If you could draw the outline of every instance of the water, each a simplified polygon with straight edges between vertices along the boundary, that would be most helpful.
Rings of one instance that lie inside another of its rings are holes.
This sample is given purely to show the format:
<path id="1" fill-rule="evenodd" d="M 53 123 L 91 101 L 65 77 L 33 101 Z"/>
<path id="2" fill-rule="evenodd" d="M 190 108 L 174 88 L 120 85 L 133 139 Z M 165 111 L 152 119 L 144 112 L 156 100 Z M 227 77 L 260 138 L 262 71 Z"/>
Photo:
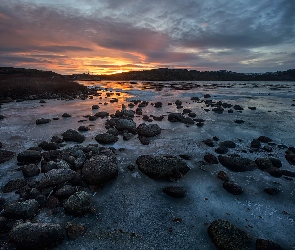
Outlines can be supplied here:
<path id="1" fill-rule="evenodd" d="M 122 104 L 127 105 L 130 100 L 138 99 L 152 103 L 159 101 L 163 103 L 163 108 L 155 108 L 150 104 L 143 109 L 143 114 L 159 116 L 164 115 L 163 121 L 152 121 L 163 129 L 161 134 L 147 146 L 142 145 L 136 136 L 128 142 L 120 138 L 112 147 L 126 149 L 117 153 L 119 162 L 120 173 L 117 179 L 107 184 L 103 189 L 92 196 L 92 200 L 97 210 L 97 214 L 76 218 L 70 217 L 63 214 L 49 215 L 44 211 L 34 220 L 65 223 L 69 221 L 84 223 L 87 228 L 86 234 L 75 241 L 66 240 L 55 249 L 215 249 L 207 233 L 208 224 L 217 219 L 224 219 L 228 220 L 247 232 L 252 238 L 263 238 L 272 240 L 287 248 L 295 249 L 295 240 L 293 236 L 295 213 L 294 181 L 283 178 L 275 178 L 259 170 L 243 173 L 231 172 L 219 164 L 203 166 L 201 162 L 206 152 L 216 154 L 213 148 L 208 147 L 201 141 L 217 135 L 221 140 L 232 140 L 237 144 L 237 148 L 231 149 L 229 153 L 237 153 L 244 157 L 254 159 L 271 155 L 280 159 L 283 164 L 282 169 L 294 171 L 293 167 L 284 158 L 284 150 L 274 146 L 271 153 L 266 152 L 248 153 L 250 142 L 262 135 L 270 137 L 278 145 L 295 146 L 295 113 L 294 100 L 295 84 L 291 82 L 167 82 L 129 84 L 129 82 L 83 82 L 83 84 L 99 88 L 100 96 L 95 96 L 91 99 L 66 101 L 62 100 L 46 100 L 46 104 L 40 104 L 38 100 L 4 104 L 0 111 L 6 118 L 0 122 L 0 141 L 4 144 L 4 148 L 18 153 L 45 140 L 49 141 L 53 135 L 58 135 L 70 128 L 76 129 L 81 125 L 90 125 L 91 130 L 84 133 L 86 139 L 83 144 L 96 143 L 94 137 L 99 133 L 107 131 L 104 126 L 106 118 L 91 122 L 82 116 L 92 115 L 99 111 L 106 111 L 111 114 L 120 109 Z M 172 184 L 151 179 L 137 170 L 130 172 L 126 167 L 130 164 L 134 164 L 137 157 L 143 154 L 188 154 L 192 159 L 186 162 L 191 168 L 187 175 L 175 184 L 186 186 L 188 194 L 184 199 L 173 199 L 162 193 L 161 189 Z M 203 127 L 167 122 L 168 112 L 182 112 L 173 103 L 180 99 L 184 108 L 188 108 L 197 114 L 197 118 L 205 119 L 205 123 Z M 238 104 L 245 109 L 241 112 L 217 114 L 211 111 L 207 112 L 205 102 L 194 102 L 189 99 L 195 96 L 203 99 L 204 94 L 210 94 L 212 100 L 226 102 L 234 105 Z M 231 195 L 222 188 L 222 182 L 215 177 L 220 170 L 226 171 L 231 179 L 243 187 L 245 193 L 240 196 Z M 1 164 L 0 173 L 1 183 L 6 183 L 9 179 L 22 176 L 16 166 L 16 158 L 6 163 Z M 276 187 L 283 191 L 278 196 L 269 196 L 262 191 L 267 187 Z M 60 117 L 57 121 L 52 120 L 49 124 L 36 125 L 35 120 L 42 117 L 49 118 Z M 137 125 L 144 122 L 141 116 L 133 118 Z M 1 195 L 11 200 L 17 199 L 16 195 Z M 64 112 L 71 114 L 72 118 L 61 118 Z M 95 111 L 90 108 L 97 103 L 101 108 Z M 233 123 L 238 118 L 246 122 L 242 124 Z M 109 103 L 114 96 L 119 102 Z M 181 218 L 182 222 L 174 222 L 174 218 Z M 247 109 L 254 106 L 258 109 L 254 110 Z M 79 123 L 83 118 L 88 121 Z"/>

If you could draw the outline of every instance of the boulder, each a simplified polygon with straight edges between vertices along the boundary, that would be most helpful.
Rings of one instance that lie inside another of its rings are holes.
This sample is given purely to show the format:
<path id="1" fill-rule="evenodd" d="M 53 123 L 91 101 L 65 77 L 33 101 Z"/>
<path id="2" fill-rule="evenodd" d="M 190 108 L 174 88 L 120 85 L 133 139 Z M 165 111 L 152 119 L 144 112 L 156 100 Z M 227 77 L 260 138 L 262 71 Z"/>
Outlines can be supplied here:
<path id="1" fill-rule="evenodd" d="M 65 202 L 63 206 L 66 214 L 74 216 L 81 216 L 85 214 L 93 211 L 93 207 L 87 193 L 83 191 L 79 191 L 81 192 L 77 192 L 70 196 Z"/>
<path id="2" fill-rule="evenodd" d="M 139 136 L 138 138 L 141 143 L 141 144 L 145 145 L 149 145 L 151 141 L 151 137 Z"/>
<path id="3" fill-rule="evenodd" d="M 63 113 L 62 117 L 67 118 L 71 117 L 71 115 L 67 113 Z"/>
<path id="4" fill-rule="evenodd" d="M 223 156 L 219 155 L 218 158 L 219 162 L 224 166 L 230 170 L 232 171 L 239 172 L 252 171 L 258 168 L 254 161 L 251 160 L 246 158 L 231 156 Z"/>
<path id="5" fill-rule="evenodd" d="M 229 222 L 225 220 L 218 219 L 218 220 L 213 221 L 208 228 L 208 233 L 212 241 L 216 247 L 217 249 L 230 250 L 246 250 L 250 249 L 251 240 L 249 236 L 243 231 L 234 225 Z"/>
<path id="6" fill-rule="evenodd" d="M 81 134 L 77 131 L 72 129 L 70 129 L 68 130 L 62 134 L 64 142 L 65 141 L 71 141 L 81 143 L 85 140 L 85 136 Z"/>
<path id="7" fill-rule="evenodd" d="M 75 223 L 73 222 L 67 222 L 66 225 L 66 231 L 68 238 L 73 239 L 77 239 L 77 238 L 85 233 L 86 229 L 84 225 Z"/>
<path id="8" fill-rule="evenodd" d="M 233 182 L 229 181 L 223 183 L 223 188 L 228 192 L 235 195 L 241 195 L 243 193 L 243 189 L 237 184 Z"/>
<path id="9" fill-rule="evenodd" d="M 45 124 L 49 123 L 51 120 L 52 119 L 40 118 L 36 120 L 36 125 Z"/>
<path id="10" fill-rule="evenodd" d="M 76 177 L 76 172 L 70 169 L 53 169 L 48 172 L 40 179 L 39 184 L 39 188 L 43 188 L 52 187 L 70 181 Z"/>
<path id="11" fill-rule="evenodd" d="M 232 141 L 222 141 L 224 142 L 220 142 L 219 145 L 222 147 L 231 148 L 235 148 L 236 146 L 236 144 Z"/>
<path id="12" fill-rule="evenodd" d="M 8 204 L 5 205 L 4 208 L 2 215 L 7 218 L 10 219 L 21 219 L 25 220 L 27 219 L 31 219 L 35 216 L 39 209 L 39 203 L 34 199 L 30 199 L 22 202 L 15 202 Z"/>
<path id="13" fill-rule="evenodd" d="M 161 128 L 156 124 L 151 124 L 147 125 L 144 123 L 140 124 L 137 128 L 137 131 L 138 135 L 148 137 L 152 137 L 160 134 L 161 132 Z"/>
<path id="14" fill-rule="evenodd" d="M 177 198 L 182 198 L 186 196 L 186 189 L 184 187 L 178 186 L 170 186 L 165 188 L 164 187 L 163 192 L 172 197 Z"/>
<path id="15" fill-rule="evenodd" d="M 221 147 L 217 147 L 215 150 L 216 153 L 221 154 L 226 154 L 228 152 L 228 148 L 224 146 L 219 146 Z"/>
<path id="16" fill-rule="evenodd" d="M 217 179 L 218 178 L 223 181 L 225 182 L 229 181 L 229 178 L 226 172 L 222 171 L 219 171 L 217 175 Z"/>
<path id="17" fill-rule="evenodd" d="M 204 157 L 204 159 L 207 163 L 212 164 L 218 164 L 218 159 L 212 154 L 206 154 Z"/>
<path id="18" fill-rule="evenodd" d="M 120 131 L 127 130 L 129 132 L 135 132 L 136 130 L 136 124 L 133 120 L 125 119 L 120 119 L 116 121 L 116 123 L 115 128 Z"/>
<path id="19" fill-rule="evenodd" d="M 89 131 L 91 129 L 89 127 L 85 126 L 79 126 L 78 131 L 85 132 Z"/>
<path id="20" fill-rule="evenodd" d="M 256 250 L 284 250 L 280 245 L 272 241 L 263 239 L 257 239 L 256 242 Z"/>
<path id="21" fill-rule="evenodd" d="M 2 191 L 3 193 L 7 193 L 19 190 L 21 188 L 27 185 L 27 181 L 23 178 L 17 178 L 15 179 L 10 180 L 3 186 Z"/>
<path id="22" fill-rule="evenodd" d="M 97 113 L 93 116 L 95 116 L 100 118 L 104 118 L 109 116 L 109 113 L 108 112 L 104 112 L 102 111 Z"/>
<path id="23" fill-rule="evenodd" d="M 109 180 L 117 177 L 119 170 L 117 165 L 117 161 L 116 156 L 112 153 L 108 154 L 110 155 L 104 154 L 94 155 L 94 156 L 87 160 L 86 161 L 82 169 L 82 173 L 83 179 L 87 184 L 94 185 L 98 185 L 103 183 Z"/>
<path id="24" fill-rule="evenodd" d="M 268 137 L 264 136 L 261 136 L 257 139 L 261 142 L 266 143 L 272 142 L 272 139 Z"/>
<path id="25" fill-rule="evenodd" d="M 59 198 L 60 199 L 65 199 L 69 197 L 76 192 L 76 188 L 70 185 L 66 185 L 62 187 L 55 192 L 55 196 Z"/>
<path id="26" fill-rule="evenodd" d="M 137 158 L 136 162 L 138 166 L 138 167 L 143 173 L 152 178 L 167 179 L 178 179 L 180 178 L 187 173 L 190 169 L 185 162 L 181 159 L 174 156 L 160 156 L 146 155 L 142 155 Z"/>
<path id="27" fill-rule="evenodd" d="M 19 249 L 38 249 L 50 247 L 59 243 L 63 240 L 64 236 L 62 227 L 58 224 L 46 223 L 37 223 L 25 222 L 27 223 L 18 224 L 11 230 L 10 235 L 11 238 Z"/>
<path id="28" fill-rule="evenodd" d="M 101 144 L 110 144 L 114 143 L 118 141 L 118 136 L 113 135 L 109 133 L 101 133 L 103 134 L 98 134 L 95 138 L 96 141 Z"/>
<path id="29" fill-rule="evenodd" d="M 265 188 L 264 191 L 266 194 L 271 195 L 276 195 L 280 193 L 280 190 L 277 188 Z"/>
<path id="30" fill-rule="evenodd" d="M 34 164 L 28 164 L 30 165 L 26 165 L 22 167 L 22 172 L 25 178 L 26 177 L 30 177 L 37 176 L 40 172 L 40 170 L 38 166 Z"/>
<path id="31" fill-rule="evenodd" d="M 268 169 L 272 167 L 273 167 L 272 162 L 267 158 L 257 158 L 255 161 L 255 162 L 259 169 L 263 171 Z"/>
<path id="32" fill-rule="evenodd" d="M 34 150 L 27 150 L 25 151 L 20 153 L 17 157 L 18 162 L 25 163 L 39 163 L 41 161 L 42 157 L 41 152 Z"/>
<path id="33" fill-rule="evenodd" d="M 49 142 L 43 141 L 37 146 L 39 147 L 46 151 L 55 150 L 59 149 L 58 148 L 58 145 L 56 143 L 52 142 Z"/>

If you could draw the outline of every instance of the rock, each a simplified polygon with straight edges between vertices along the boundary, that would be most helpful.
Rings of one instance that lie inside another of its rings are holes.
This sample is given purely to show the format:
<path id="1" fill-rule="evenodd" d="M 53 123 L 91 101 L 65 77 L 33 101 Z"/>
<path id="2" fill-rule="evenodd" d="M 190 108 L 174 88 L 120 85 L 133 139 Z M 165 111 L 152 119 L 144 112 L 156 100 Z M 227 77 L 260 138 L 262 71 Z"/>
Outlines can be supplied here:
<path id="1" fill-rule="evenodd" d="M 183 109 L 183 114 L 188 114 L 192 112 L 192 110 L 190 109 Z"/>
<path id="2" fill-rule="evenodd" d="M 6 116 L 0 115 L 0 120 L 3 120 L 5 117 Z"/>
<path id="3" fill-rule="evenodd" d="M 57 144 L 53 142 L 49 142 L 43 141 L 37 146 L 39 147 L 46 151 L 55 150 L 57 150 L 59 148 Z"/>
<path id="4" fill-rule="evenodd" d="M 295 165 L 295 149 L 294 147 L 290 147 L 286 150 L 285 155 L 286 160 L 290 163 L 288 164 Z"/>
<path id="5" fill-rule="evenodd" d="M 170 186 L 165 188 L 164 187 L 163 192 L 172 197 L 177 198 L 184 198 L 186 195 L 186 189 L 184 187 L 178 186 Z"/>
<path id="6" fill-rule="evenodd" d="M 76 188 L 70 185 L 66 185 L 56 191 L 54 195 L 60 199 L 65 199 L 67 198 L 76 192 Z"/>
<path id="7" fill-rule="evenodd" d="M 144 145 L 149 145 L 151 141 L 151 137 L 139 136 L 138 138 L 140 142 Z"/>
<path id="8" fill-rule="evenodd" d="M 259 140 L 258 139 L 254 139 L 254 141 L 253 139 L 250 145 L 251 148 L 260 148 L 261 144 Z"/>
<path id="9" fill-rule="evenodd" d="M 41 119 L 37 119 L 36 121 L 36 125 L 45 124 L 49 123 L 50 121 L 51 123 L 51 119 L 39 118 Z"/>
<path id="10" fill-rule="evenodd" d="M 243 189 L 237 184 L 233 182 L 228 181 L 223 183 L 223 188 L 228 192 L 235 195 L 241 195 L 243 193 Z"/>
<path id="11" fill-rule="evenodd" d="M 248 109 L 252 110 L 256 110 L 256 107 L 248 107 Z"/>
<path id="12" fill-rule="evenodd" d="M 21 188 L 27 185 L 27 181 L 23 178 L 19 178 L 11 180 L 10 180 L 6 183 L 2 189 L 3 194 L 4 193 L 8 193 L 19 190 Z"/>
<path id="13" fill-rule="evenodd" d="M 229 178 L 226 172 L 222 171 L 219 171 L 218 176 L 217 174 L 217 178 L 219 178 L 219 179 L 224 181 L 225 182 L 229 181 Z"/>
<path id="14" fill-rule="evenodd" d="M 264 192 L 270 195 L 276 195 L 280 193 L 280 190 L 277 188 L 266 188 L 265 187 Z"/>
<path id="15" fill-rule="evenodd" d="M 0 142 L 0 148 L 4 147 L 3 146 L 2 142 Z"/>
<path id="16" fill-rule="evenodd" d="M 92 105 L 92 109 L 99 109 L 100 108 L 99 105 Z"/>
<path id="17" fill-rule="evenodd" d="M 0 210 L 1 212 L 4 207 L 6 203 L 6 200 L 4 198 L 0 197 Z"/>
<path id="18" fill-rule="evenodd" d="M 65 202 L 63 206 L 65 210 L 65 213 L 74 216 L 81 216 L 85 214 L 93 211 L 93 208 L 91 202 L 87 193 L 83 191 L 79 191 L 81 192 L 77 192 L 70 196 Z"/>
<path id="19" fill-rule="evenodd" d="M 127 141 L 133 138 L 134 135 L 133 134 L 128 132 L 124 132 L 123 135 L 123 140 L 126 141 Z"/>
<path id="20" fill-rule="evenodd" d="M 214 141 L 211 139 L 205 139 L 207 140 L 203 140 L 203 144 L 204 142 L 207 146 L 211 147 L 214 147 Z"/>
<path id="21" fill-rule="evenodd" d="M 78 131 L 82 132 L 86 132 L 90 130 L 89 127 L 85 126 L 79 126 Z"/>
<path id="22" fill-rule="evenodd" d="M 116 123 L 115 128 L 116 126 L 116 129 L 120 131 L 127 130 L 127 131 L 132 133 L 133 131 L 133 134 L 136 130 L 136 124 L 133 120 L 125 119 L 119 119 Z"/>
<path id="23" fill-rule="evenodd" d="M 204 159 L 207 163 L 212 164 L 218 164 L 218 159 L 212 154 L 206 154 L 204 157 Z"/>
<path id="24" fill-rule="evenodd" d="M 151 124 L 147 125 L 144 123 L 140 124 L 137 128 L 137 131 L 138 135 L 142 136 L 151 137 L 158 135 L 161 133 L 161 128 L 156 124 Z"/>
<path id="25" fill-rule="evenodd" d="M 244 109 L 239 105 L 235 105 L 232 107 L 236 110 L 240 110 L 240 111 Z"/>
<path id="26" fill-rule="evenodd" d="M 134 171 L 136 168 L 136 166 L 132 164 L 130 165 L 128 165 L 127 168 L 129 171 Z"/>
<path id="27" fill-rule="evenodd" d="M 217 248 L 217 249 L 228 250 L 246 250 L 250 249 L 251 240 L 249 236 L 243 231 L 234 225 L 229 222 L 225 220 L 218 219 L 218 220 L 213 221 L 208 228 L 208 233 L 212 241 Z"/>
<path id="28" fill-rule="evenodd" d="M 58 207 L 60 207 L 60 203 L 58 199 L 58 198 L 53 195 L 50 195 L 50 197 L 48 197 L 45 204 L 44 203 L 44 207 L 50 209 L 54 209 Z"/>
<path id="29" fill-rule="evenodd" d="M 163 107 L 162 106 L 162 102 L 156 102 L 154 105 L 154 107 L 159 108 Z"/>
<path id="30" fill-rule="evenodd" d="M 22 152 L 17 156 L 17 160 L 22 163 L 39 163 L 41 161 L 42 157 L 41 153 L 39 151 L 33 150 L 27 150 L 23 152 Z"/>
<path id="31" fill-rule="evenodd" d="M 257 239 L 256 242 L 256 250 L 285 250 L 278 244 L 273 242 L 273 241 L 262 239 Z"/>
<path id="32" fill-rule="evenodd" d="M 275 167 L 272 167 L 265 170 L 265 171 L 269 173 L 270 175 L 274 177 L 279 178 L 282 176 L 282 171 L 279 169 Z"/>
<path id="33" fill-rule="evenodd" d="M 184 118 L 184 116 L 180 113 L 170 113 L 168 116 L 168 121 L 173 122 L 182 122 L 182 121 Z"/>
<path id="34" fill-rule="evenodd" d="M 64 142 L 63 138 L 56 136 L 52 136 L 51 141 L 51 142 L 56 143 L 63 143 Z"/>
<path id="35" fill-rule="evenodd" d="M 99 112 L 94 115 L 95 116 L 103 119 L 104 118 L 109 116 L 109 113 L 107 112 Z"/>
<path id="36" fill-rule="evenodd" d="M 2 215 L 7 218 L 10 219 L 22 219 L 26 220 L 27 219 L 31 219 L 35 216 L 39 209 L 39 203 L 34 199 L 30 199 L 22 202 L 15 202 L 8 204 L 5 205 L 4 208 Z"/>
<path id="37" fill-rule="evenodd" d="M 42 99 L 38 102 L 43 104 L 46 103 L 46 101 Z"/>
<path id="38" fill-rule="evenodd" d="M 111 134 L 115 136 L 118 136 L 119 135 L 119 131 L 115 128 L 109 128 L 107 132 L 107 133 Z"/>
<path id="39" fill-rule="evenodd" d="M 46 223 L 35 223 L 27 222 L 25 223 L 19 224 L 12 229 L 10 233 L 11 238 L 19 249 L 38 249 L 50 247 L 59 243 L 63 240 L 64 236 L 62 227 L 58 224 Z"/>
<path id="40" fill-rule="evenodd" d="M 10 230 L 9 229 L 7 226 L 7 225 L 9 221 L 8 219 L 4 217 L 0 217 L 0 233 L 2 233 Z"/>
<path id="41" fill-rule="evenodd" d="M 255 162 L 257 165 L 259 169 L 263 171 L 272 167 L 273 167 L 272 162 L 267 158 L 257 158 L 255 161 Z"/>
<path id="42" fill-rule="evenodd" d="M 10 151 L 4 150 L 0 150 L 0 164 L 1 164 L 12 159 L 14 157 L 14 153 Z"/>
<path id="43" fill-rule="evenodd" d="M 222 141 L 224 142 L 220 142 L 219 144 L 221 147 L 234 148 L 236 147 L 236 144 L 234 142 L 230 141 Z"/>
<path id="44" fill-rule="evenodd" d="M 37 176 L 40 172 L 40 170 L 38 166 L 34 164 L 28 164 L 30 165 L 26 165 L 22 167 L 22 172 L 25 178 L 26 177 L 30 177 Z"/>
<path id="45" fill-rule="evenodd" d="M 67 222 L 66 225 L 66 231 L 68 238 L 73 239 L 77 239 L 77 238 L 85 233 L 86 229 L 84 225 L 75 223 L 73 222 Z"/>
<path id="46" fill-rule="evenodd" d="M 62 134 L 64 142 L 65 141 L 72 141 L 74 142 L 81 143 L 85 140 L 85 136 L 81 134 L 77 131 L 72 129 L 70 129 L 68 130 Z"/>
<path id="47" fill-rule="evenodd" d="M 205 93 L 204 98 L 210 98 L 212 96 L 210 94 L 206 94 Z"/>
<path id="48" fill-rule="evenodd" d="M 290 171 L 286 170 L 282 170 L 281 173 L 285 176 L 291 177 L 295 177 L 295 172 Z"/>
<path id="49" fill-rule="evenodd" d="M 267 145 L 266 144 L 263 148 L 264 151 L 268 152 L 272 152 L 273 150 L 271 149 L 273 148 Z"/>
<path id="50" fill-rule="evenodd" d="M 46 173 L 53 169 L 57 169 L 57 163 L 53 161 L 50 161 L 44 164 L 41 164 L 41 171 L 42 173 Z"/>
<path id="51" fill-rule="evenodd" d="M 71 115 L 67 113 L 64 113 L 62 116 L 62 117 L 67 118 L 71 117 Z"/>
<path id="52" fill-rule="evenodd" d="M 175 104 L 178 106 L 182 105 L 182 101 L 178 100 L 177 101 L 176 99 Z"/>
<path id="53" fill-rule="evenodd" d="M 94 185 L 99 185 L 109 180 L 117 177 L 118 175 L 119 169 L 118 169 L 116 156 L 112 153 L 108 154 L 110 155 L 103 154 L 95 155 L 85 162 L 82 171 L 83 179 L 87 184 Z"/>
<path id="54" fill-rule="evenodd" d="M 101 144 L 110 144 L 114 143 L 118 141 L 118 137 L 114 135 L 107 133 L 101 133 L 103 134 L 98 134 L 95 138 L 96 141 Z"/>
<path id="55" fill-rule="evenodd" d="M 191 97 L 191 100 L 195 101 L 199 101 L 200 100 L 199 97 Z"/>
<path id="56" fill-rule="evenodd" d="M 138 166 L 138 167 L 143 173 L 152 178 L 167 179 L 178 179 L 180 178 L 187 173 L 190 169 L 184 161 L 176 157 L 172 156 L 160 156 L 146 155 L 142 155 L 137 158 L 136 162 Z"/>
<path id="57" fill-rule="evenodd" d="M 190 160 L 191 158 L 191 156 L 186 154 L 181 154 L 178 156 L 185 160 Z"/>
<path id="58" fill-rule="evenodd" d="M 211 110 L 216 113 L 221 114 L 225 111 L 224 110 L 222 107 L 216 107 Z"/>
<path id="59" fill-rule="evenodd" d="M 43 189 L 41 188 L 53 187 L 57 185 L 62 184 L 66 182 L 70 181 L 76 177 L 76 172 L 70 169 L 53 169 L 48 172 L 40 179 L 39 184 L 39 188 Z"/>
<path id="60" fill-rule="evenodd" d="M 238 124 L 242 124 L 246 122 L 245 121 L 240 119 L 237 119 L 233 121 Z"/>
<path id="61" fill-rule="evenodd" d="M 141 108 L 137 108 L 135 112 L 136 112 L 137 115 L 142 115 L 142 109 Z"/>
<path id="62" fill-rule="evenodd" d="M 228 148 L 224 146 L 221 146 L 215 149 L 215 151 L 216 153 L 221 154 L 226 154 L 228 152 Z"/>
<path id="63" fill-rule="evenodd" d="M 268 138 L 270 137 L 263 136 L 261 136 L 257 139 L 261 142 L 266 143 L 272 142 L 272 139 Z"/>
<path id="64" fill-rule="evenodd" d="M 218 158 L 219 162 L 224 166 L 230 170 L 232 171 L 239 172 L 251 171 L 256 169 L 257 167 L 257 166 L 254 161 L 251 160 L 246 158 L 238 157 L 230 156 L 232 157 L 227 156 L 223 156 L 219 155 Z"/>

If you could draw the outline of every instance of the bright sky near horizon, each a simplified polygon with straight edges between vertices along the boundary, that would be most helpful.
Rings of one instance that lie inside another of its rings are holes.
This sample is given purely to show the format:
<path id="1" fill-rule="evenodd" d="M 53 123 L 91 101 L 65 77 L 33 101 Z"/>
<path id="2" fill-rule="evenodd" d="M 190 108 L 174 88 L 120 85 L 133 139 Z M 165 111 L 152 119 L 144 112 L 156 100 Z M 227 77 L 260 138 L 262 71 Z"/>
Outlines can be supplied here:
<path id="1" fill-rule="evenodd" d="M 295 0 L 205 0 L 184 0 L 180 1 L 164 0 L 48 0 L 0 0 L 0 66 L 6 66 L 32 68 L 55 71 L 62 74 L 87 72 L 99 74 L 164 67 L 196 69 L 201 71 L 206 70 L 217 70 L 224 69 L 243 73 L 276 71 L 295 68 Z"/>

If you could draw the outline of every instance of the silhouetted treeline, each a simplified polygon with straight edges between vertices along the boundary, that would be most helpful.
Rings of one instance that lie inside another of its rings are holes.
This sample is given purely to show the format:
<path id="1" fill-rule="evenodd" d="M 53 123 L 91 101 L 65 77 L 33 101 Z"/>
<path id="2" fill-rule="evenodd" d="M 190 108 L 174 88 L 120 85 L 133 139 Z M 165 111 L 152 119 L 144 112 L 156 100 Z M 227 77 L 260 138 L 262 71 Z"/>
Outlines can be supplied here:
<path id="1" fill-rule="evenodd" d="M 138 71 L 133 71 L 115 74 L 113 75 L 100 75 L 101 80 L 132 80 L 155 81 L 295 81 L 295 69 L 291 69 L 286 71 L 269 72 L 261 74 L 260 73 L 252 74 L 237 73 L 235 72 L 223 70 L 217 71 L 201 71 L 182 69 L 175 69 L 161 68 L 157 69 Z"/>

